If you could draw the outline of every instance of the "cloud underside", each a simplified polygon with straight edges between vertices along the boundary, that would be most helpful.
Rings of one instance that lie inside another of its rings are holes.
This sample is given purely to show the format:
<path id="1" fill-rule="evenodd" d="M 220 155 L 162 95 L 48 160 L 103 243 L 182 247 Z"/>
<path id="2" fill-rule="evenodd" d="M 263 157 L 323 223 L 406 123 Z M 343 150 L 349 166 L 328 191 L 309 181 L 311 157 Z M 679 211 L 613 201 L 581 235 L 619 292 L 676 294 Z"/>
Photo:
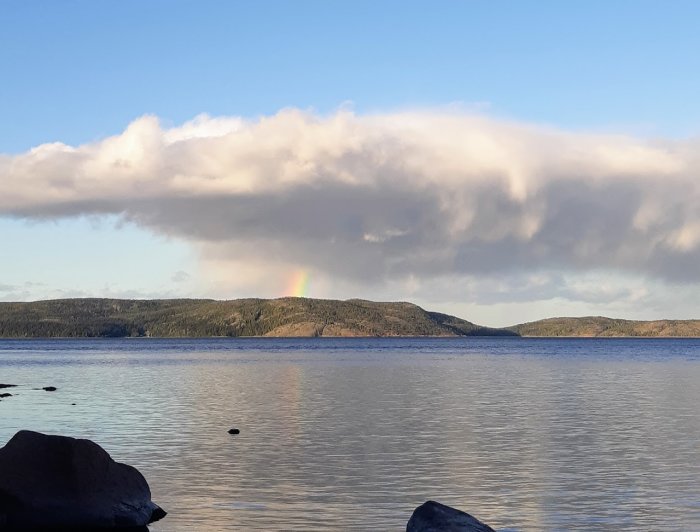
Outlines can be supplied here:
<path id="1" fill-rule="evenodd" d="M 436 278 L 452 279 L 503 276 L 513 280 L 547 271 L 557 279 L 572 273 L 608 272 L 673 282 L 698 283 L 700 272 L 700 141 L 647 140 L 626 136 L 574 133 L 466 114 L 428 111 L 362 116 L 343 111 L 326 117 L 291 109 L 258 120 L 200 117 L 179 127 L 163 129 L 154 116 L 136 120 L 120 135 L 75 148 L 58 143 L 40 146 L 20 155 L 0 156 L 0 215 L 41 220 L 86 215 L 116 215 L 149 230 L 196 243 L 204 259 L 297 265 L 343 281 L 381 285 L 406 278 L 429 284 Z M 549 279 L 546 289 L 561 294 L 572 291 Z"/>

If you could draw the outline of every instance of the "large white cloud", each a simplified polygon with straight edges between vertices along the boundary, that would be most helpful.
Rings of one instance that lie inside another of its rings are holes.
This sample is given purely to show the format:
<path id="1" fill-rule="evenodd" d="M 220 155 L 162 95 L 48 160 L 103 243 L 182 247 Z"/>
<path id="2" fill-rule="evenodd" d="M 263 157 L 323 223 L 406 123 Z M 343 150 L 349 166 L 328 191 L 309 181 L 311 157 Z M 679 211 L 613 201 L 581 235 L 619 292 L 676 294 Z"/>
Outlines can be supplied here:
<path id="1" fill-rule="evenodd" d="M 425 284 L 437 278 L 452 279 L 502 276 L 515 280 L 547 271 L 547 293 L 573 294 L 576 286 L 561 287 L 558 275 L 605 271 L 670 281 L 698 283 L 700 276 L 700 141 L 694 140 L 645 139 L 619 135 L 575 133 L 452 111 L 423 111 L 359 116 L 345 110 L 326 116 L 290 109 L 258 119 L 200 117 L 179 127 L 165 129 L 150 115 L 134 121 L 122 134 L 75 148 L 59 143 L 42 145 L 20 155 L 0 156 L 0 215 L 39 219 L 90 214 L 116 214 L 147 229 L 197 243 L 206 260 L 301 265 L 342 282 L 384 284 L 402 279 Z"/>

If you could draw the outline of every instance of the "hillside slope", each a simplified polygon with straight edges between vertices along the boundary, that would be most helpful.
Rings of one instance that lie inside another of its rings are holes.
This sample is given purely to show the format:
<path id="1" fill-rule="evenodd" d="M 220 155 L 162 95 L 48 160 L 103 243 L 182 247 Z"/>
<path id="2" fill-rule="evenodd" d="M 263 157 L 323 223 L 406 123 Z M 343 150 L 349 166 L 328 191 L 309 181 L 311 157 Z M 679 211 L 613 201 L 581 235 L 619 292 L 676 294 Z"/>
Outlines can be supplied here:
<path id="1" fill-rule="evenodd" d="M 700 320 L 670 320 L 640 321 L 617 319 L 602 317 L 583 317 L 579 318 L 551 318 L 517 325 L 507 328 L 523 336 L 547 336 L 554 337 L 558 336 L 581 337 L 700 337 Z"/>
<path id="2" fill-rule="evenodd" d="M 511 331 L 482 327 L 456 317 L 427 311 L 411 303 L 382 303 L 360 300 L 341 301 L 300 298 L 246 299 L 227 301 L 205 300 L 145 300 L 77 299 L 54 300 L 25 303 L 0 303 L 0 337 L 115 337 L 138 336 L 169 337 L 253 336 L 443 336 L 516 335 Z"/>

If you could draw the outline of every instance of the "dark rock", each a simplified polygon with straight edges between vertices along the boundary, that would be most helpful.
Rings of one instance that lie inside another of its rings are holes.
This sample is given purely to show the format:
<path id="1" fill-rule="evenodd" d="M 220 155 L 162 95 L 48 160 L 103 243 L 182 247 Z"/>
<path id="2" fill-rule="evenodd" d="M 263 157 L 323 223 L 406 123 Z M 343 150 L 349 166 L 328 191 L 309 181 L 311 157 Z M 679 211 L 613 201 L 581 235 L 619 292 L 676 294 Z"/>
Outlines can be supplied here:
<path id="1" fill-rule="evenodd" d="M 406 527 L 406 532 L 495 532 L 493 528 L 483 523 L 474 517 L 466 513 L 461 511 L 434 501 L 428 501 L 417 508 L 413 513 Z"/>
<path id="2" fill-rule="evenodd" d="M 15 387 L 18 385 L 10 384 L 0 384 L 0 389 L 5 388 Z"/>
<path id="3" fill-rule="evenodd" d="M 0 530 L 62 529 L 73 530 L 96 528 L 116 528 L 143 527 L 167 514 L 151 501 L 151 492 L 145 479 L 136 469 L 128 465 L 115 462 L 103 448 L 89 440 L 47 435 L 30 431 L 19 431 L 0 451 Z"/>
<path id="4" fill-rule="evenodd" d="M 13 394 L 9 393 L 0 393 L 0 398 L 12 397 Z"/>
<path id="5" fill-rule="evenodd" d="M 240 430 L 236 428 L 232 428 L 228 430 L 228 433 L 234 435 L 240 434 Z"/>
<path id="6" fill-rule="evenodd" d="M 45 391 L 52 392 L 57 390 L 57 388 L 53 386 L 49 386 L 41 388 Z"/>
<path id="7" fill-rule="evenodd" d="M 149 526 L 131 527 L 112 527 L 108 528 L 102 527 L 52 527 L 54 526 L 48 527 L 43 526 L 39 527 L 14 527 L 0 528 L 3 532 L 108 532 L 112 531 L 121 532 L 150 532 Z"/>

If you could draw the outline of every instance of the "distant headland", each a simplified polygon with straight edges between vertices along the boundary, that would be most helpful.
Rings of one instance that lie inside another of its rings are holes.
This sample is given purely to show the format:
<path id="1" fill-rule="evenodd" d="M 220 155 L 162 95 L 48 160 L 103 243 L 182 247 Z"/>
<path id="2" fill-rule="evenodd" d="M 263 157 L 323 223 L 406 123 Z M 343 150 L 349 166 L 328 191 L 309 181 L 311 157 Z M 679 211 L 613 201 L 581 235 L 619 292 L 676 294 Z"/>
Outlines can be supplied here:
<path id="1" fill-rule="evenodd" d="M 499 336 L 650 337 L 700 337 L 700 320 L 633 321 L 598 317 L 572 318 L 554 318 L 501 328 L 484 327 L 454 316 L 425 310 L 414 304 L 406 302 L 377 302 L 355 299 L 345 301 L 290 297 L 276 299 L 242 299 L 225 301 L 197 299 L 137 300 L 92 298 L 0 303 L 0 338 L 58 337 L 168 337 L 173 338 L 196 337 L 413 337 Z"/>

